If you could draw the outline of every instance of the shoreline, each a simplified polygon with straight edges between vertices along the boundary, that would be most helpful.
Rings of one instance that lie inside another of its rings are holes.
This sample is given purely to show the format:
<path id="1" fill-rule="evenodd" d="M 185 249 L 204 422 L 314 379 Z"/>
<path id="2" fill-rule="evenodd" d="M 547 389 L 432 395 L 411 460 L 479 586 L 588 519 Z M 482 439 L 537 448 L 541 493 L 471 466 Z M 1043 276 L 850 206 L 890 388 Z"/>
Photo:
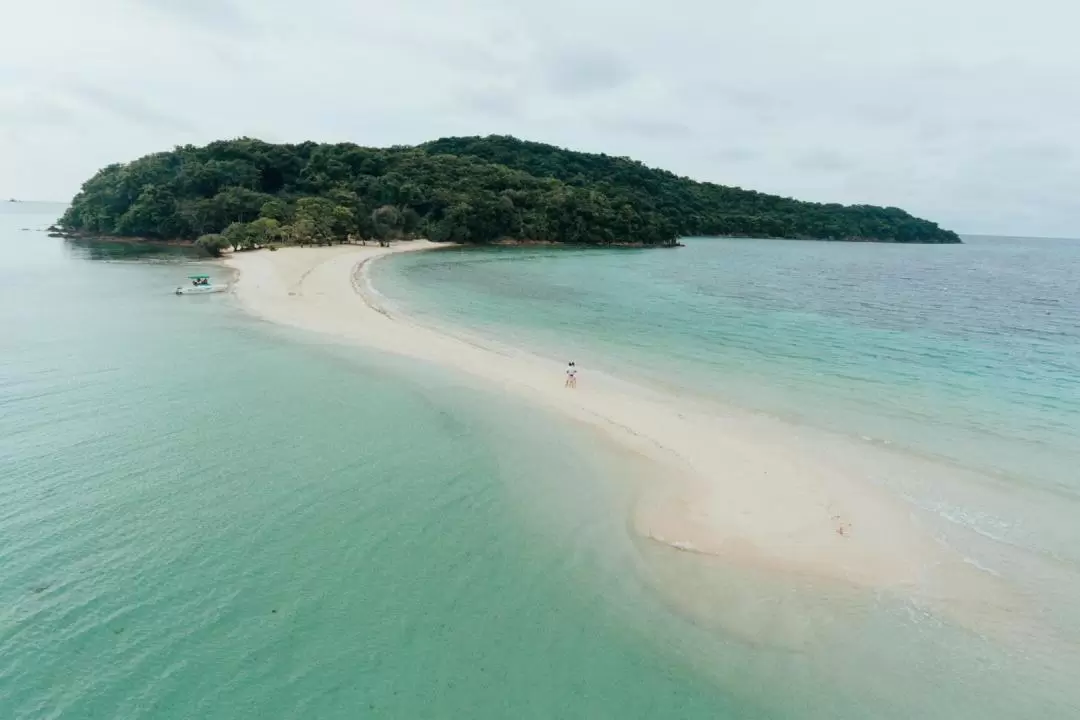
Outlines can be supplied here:
<path id="1" fill-rule="evenodd" d="M 645 488 L 628 523 L 634 534 L 679 551 L 716 557 L 730 562 L 871 589 L 890 589 L 957 602 L 982 612 L 1010 602 L 996 602 L 1001 582 L 977 570 L 934 538 L 907 503 L 872 483 L 866 476 L 865 457 L 851 461 L 778 422 L 751 422 L 657 390 L 585 369 L 578 390 L 563 389 L 563 363 L 489 340 L 465 338 L 446 328 L 424 325 L 388 306 L 371 285 L 367 274 L 373 260 L 395 253 L 426 250 L 446 245 L 411 240 L 386 248 L 349 246 L 294 248 L 231 255 L 222 261 L 240 275 L 233 292 L 245 310 L 264 320 L 329 335 L 339 340 L 448 367 L 485 380 L 488 385 L 596 428 L 622 447 L 654 463 L 659 476 Z"/>

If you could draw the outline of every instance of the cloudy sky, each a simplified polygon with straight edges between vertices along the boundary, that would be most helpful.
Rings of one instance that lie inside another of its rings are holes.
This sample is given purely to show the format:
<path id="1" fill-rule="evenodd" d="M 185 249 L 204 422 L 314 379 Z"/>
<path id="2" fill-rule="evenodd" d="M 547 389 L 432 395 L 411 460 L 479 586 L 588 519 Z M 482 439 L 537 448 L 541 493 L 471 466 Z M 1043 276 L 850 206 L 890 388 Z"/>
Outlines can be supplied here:
<path id="1" fill-rule="evenodd" d="M 670 0 L 660 3 L 593 0 L 6 0 L 0 3 L 0 197 L 67 200 L 98 167 L 181 144 L 245 135 L 272 141 L 351 141 L 367 145 L 411 144 L 446 135 L 505 134 L 632 157 L 694 177 L 812 200 L 898 205 L 958 231 L 1080 237 L 1080 2 L 1071 0 Z"/>

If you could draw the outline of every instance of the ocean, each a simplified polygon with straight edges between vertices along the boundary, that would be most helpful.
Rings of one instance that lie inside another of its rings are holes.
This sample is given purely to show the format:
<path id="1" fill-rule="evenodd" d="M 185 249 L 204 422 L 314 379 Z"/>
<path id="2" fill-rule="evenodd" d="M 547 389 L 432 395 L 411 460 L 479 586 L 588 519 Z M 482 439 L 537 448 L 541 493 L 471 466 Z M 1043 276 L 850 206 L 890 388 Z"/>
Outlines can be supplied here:
<path id="1" fill-rule="evenodd" d="M 688 239 L 686 248 L 667 252 L 539 249 L 461 250 L 402 255 L 375 266 L 375 285 L 414 316 L 438 319 L 581 365 L 649 382 L 683 395 L 707 398 L 918 456 L 964 474 L 985 475 L 1005 492 L 1002 498 L 981 497 L 982 514 L 964 520 L 984 533 L 1080 562 L 1080 524 L 1075 523 L 1080 487 L 1080 301 L 1080 241 L 970 236 L 964 245 L 918 246 L 726 239 Z M 1060 507 L 1037 528 L 1019 517 L 1011 492 L 1020 487 Z M 953 488 L 903 488 L 913 499 L 944 513 L 966 511 L 951 500 Z M 958 504 L 981 489 L 964 487 Z"/>
<path id="2" fill-rule="evenodd" d="M 890 458 L 877 481 L 941 520 L 939 537 L 1026 594 L 1037 631 L 1029 636 L 974 631 L 896 595 L 841 592 L 804 579 L 750 575 L 634 538 L 625 521 L 640 469 L 634 459 L 586 431 L 447 370 L 351 347 L 249 318 L 228 294 L 176 298 L 171 289 L 194 271 L 227 279 L 227 270 L 175 249 L 73 244 L 41 232 L 63 208 L 25 203 L 0 205 L 0 717 L 25 718 L 551 718 L 972 718 L 1071 717 L 1080 707 L 1073 679 L 1080 670 L 1080 530 L 1077 432 L 1080 428 L 1079 242 L 972 237 L 965 246 L 919 247 L 696 239 L 675 251 L 500 249 L 404 254 L 375 263 L 371 278 L 380 292 L 419 318 L 578 362 L 585 384 L 591 367 L 871 446 Z"/>

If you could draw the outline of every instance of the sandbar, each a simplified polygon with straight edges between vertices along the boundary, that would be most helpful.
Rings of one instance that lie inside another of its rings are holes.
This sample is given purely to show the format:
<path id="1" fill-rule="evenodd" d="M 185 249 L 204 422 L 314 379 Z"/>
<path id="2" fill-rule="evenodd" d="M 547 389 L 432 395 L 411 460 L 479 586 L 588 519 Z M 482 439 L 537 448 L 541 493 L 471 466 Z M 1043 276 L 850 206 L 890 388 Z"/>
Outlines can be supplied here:
<path id="1" fill-rule="evenodd" d="M 475 338 L 413 318 L 387 302 L 370 283 L 367 272 L 372 260 L 389 254 L 432 249 L 434 242 L 399 242 L 388 248 L 351 245 L 235 253 L 224 261 L 240 273 L 233 292 L 244 309 L 265 320 L 332 336 L 338 340 L 446 366 L 483 379 L 486 385 L 598 428 L 628 450 L 648 458 L 663 471 L 641 496 L 628 526 L 642 537 L 679 550 L 872 588 L 914 588 L 941 571 L 971 570 L 925 528 L 905 501 L 867 479 L 864 462 L 854 462 L 795 427 L 730 412 L 633 381 L 582 368 L 577 390 L 563 388 L 565 361 Z"/>

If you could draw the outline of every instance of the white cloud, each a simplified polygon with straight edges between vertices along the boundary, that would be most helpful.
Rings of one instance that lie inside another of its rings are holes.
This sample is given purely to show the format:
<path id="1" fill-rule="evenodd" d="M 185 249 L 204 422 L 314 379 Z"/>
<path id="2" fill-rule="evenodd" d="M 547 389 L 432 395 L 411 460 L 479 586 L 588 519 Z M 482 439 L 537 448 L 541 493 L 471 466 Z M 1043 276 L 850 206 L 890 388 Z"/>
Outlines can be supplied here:
<path id="1" fill-rule="evenodd" d="M 607 0 L 398 0 L 392 3 L 345 0 L 61 0 L 11 1 L 0 28 L 0 196 L 67 199 L 100 166 L 180 144 L 249 134 L 273 141 L 351 141 L 371 145 L 419 142 L 449 134 L 502 133 L 636 158 L 688 175 L 806 199 L 898 205 L 960 231 L 1080 236 L 1080 143 L 1074 125 L 1080 110 L 1080 60 L 1070 30 L 1080 24 L 1080 9 L 1068 0 L 910 0 L 888 4 L 863 0 L 763 0 L 741 4 L 683 0 L 645 6 Z"/>

